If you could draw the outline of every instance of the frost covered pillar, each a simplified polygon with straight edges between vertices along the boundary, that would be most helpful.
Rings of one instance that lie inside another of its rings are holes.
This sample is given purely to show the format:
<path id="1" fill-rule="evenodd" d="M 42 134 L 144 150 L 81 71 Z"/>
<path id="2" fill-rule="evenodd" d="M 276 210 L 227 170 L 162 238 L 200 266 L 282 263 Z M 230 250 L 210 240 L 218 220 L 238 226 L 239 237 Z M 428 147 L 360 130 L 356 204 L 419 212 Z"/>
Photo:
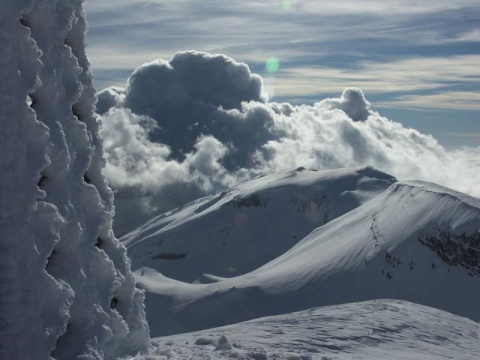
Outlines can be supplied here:
<path id="1" fill-rule="evenodd" d="M 85 36 L 86 24 L 82 0 L 0 0 L 0 335 L 0 359 L 114 359 L 146 350 L 148 345 L 148 328 L 145 318 L 142 293 L 135 288 L 125 249 L 115 238 L 111 229 L 113 213 L 113 197 L 102 173 L 104 163 L 102 146 L 98 133 L 98 124 L 94 116 L 94 90 L 85 51 Z"/>

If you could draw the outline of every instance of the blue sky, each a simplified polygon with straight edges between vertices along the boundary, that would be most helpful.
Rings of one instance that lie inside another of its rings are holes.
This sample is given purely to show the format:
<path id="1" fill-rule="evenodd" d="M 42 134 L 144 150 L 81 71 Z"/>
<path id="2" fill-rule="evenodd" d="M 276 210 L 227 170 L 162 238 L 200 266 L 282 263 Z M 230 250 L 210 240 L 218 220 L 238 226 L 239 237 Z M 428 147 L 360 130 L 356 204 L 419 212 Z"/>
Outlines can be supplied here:
<path id="1" fill-rule="evenodd" d="M 478 0 L 432 0 L 417 1 L 397 0 L 331 1 L 293 0 L 289 1 L 217 0 L 202 1 L 176 0 L 104 0 L 85 2 L 90 26 L 88 38 L 89 45 L 88 52 L 98 89 L 113 85 L 124 86 L 127 78 L 136 67 L 157 58 L 169 59 L 178 51 L 191 49 L 224 54 L 248 64 L 252 71 L 262 75 L 268 93 L 272 101 L 287 101 L 293 104 L 309 104 L 333 96 L 338 97 L 344 88 L 352 86 L 362 88 L 374 110 L 391 119 L 435 136 L 447 148 L 480 145 L 480 8 Z M 265 62 L 272 57 L 278 58 L 281 66 L 275 74 L 266 73 Z"/>

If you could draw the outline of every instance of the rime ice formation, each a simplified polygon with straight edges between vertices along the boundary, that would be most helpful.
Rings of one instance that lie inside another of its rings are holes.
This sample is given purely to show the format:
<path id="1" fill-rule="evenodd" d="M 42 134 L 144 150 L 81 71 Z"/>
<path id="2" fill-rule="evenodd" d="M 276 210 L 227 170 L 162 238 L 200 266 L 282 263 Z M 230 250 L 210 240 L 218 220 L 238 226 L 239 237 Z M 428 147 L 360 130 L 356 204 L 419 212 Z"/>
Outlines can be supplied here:
<path id="1" fill-rule="evenodd" d="M 145 320 L 142 291 L 136 290 L 125 249 L 114 237 L 111 226 L 114 211 L 112 194 L 101 171 L 105 162 L 94 111 L 94 90 L 85 51 L 86 24 L 82 0 L 0 0 L 0 25 L 0 141 L 2 152 L 0 159 L 0 285 L 0 359 L 114 359 L 144 351 L 148 346 L 148 326 Z"/>

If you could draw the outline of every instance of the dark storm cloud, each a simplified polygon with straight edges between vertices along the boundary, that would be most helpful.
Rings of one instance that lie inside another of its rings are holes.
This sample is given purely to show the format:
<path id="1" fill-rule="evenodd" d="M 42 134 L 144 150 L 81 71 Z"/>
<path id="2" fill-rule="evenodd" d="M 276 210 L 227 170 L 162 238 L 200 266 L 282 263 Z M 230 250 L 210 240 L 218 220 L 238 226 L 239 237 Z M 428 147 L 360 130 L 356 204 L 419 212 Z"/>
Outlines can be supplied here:
<path id="1" fill-rule="evenodd" d="M 166 105 L 178 107 L 197 103 L 205 106 L 220 107 L 227 109 L 240 109 L 242 101 L 263 101 L 262 92 L 262 82 L 260 77 L 251 73 L 247 65 L 239 63 L 223 55 L 212 55 L 200 52 L 190 51 L 177 53 L 169 62 L 159 60 L 141 66 L 134 71 L 128 82 L 125 105 L 131 108 L 134 112 L 157 117 Z"/>
<path id="2" fill-rule="evenodd" d="M 251 73 L 248 66 L 222 55 L 212 55 L 199 52 L 190 51 L 176 54 L 169 62 L 158 60 L 141 66 L 135 70 L 128 80 L 126 89 L 111 88 L 101 91 L 98 95 L 99 101 L 97 105 L 99 113 L 104 113 L 106 109 L 115 106 L 123 106 L 138 115 L 148 116 L 157 122 L 158 130 L 150 134 L 150 139 L 168 146 L 171 151 L 170 158 L 180 161 L 185 158 L 185 154 L 191 152 L 194 148 L 199 136 L 211 135 L 231 149 L 230 153 L 222 160 L 229 170 L 247 166 L 253 153 L 268 141 L 278 139 L 279 135 L 273 129 L 273 111 L 264 105 L 267 97 L 262 92 L 262 81 L 260 77 Z M 245 102 L 256 102 L 247 110 L 242 109 Z"/>

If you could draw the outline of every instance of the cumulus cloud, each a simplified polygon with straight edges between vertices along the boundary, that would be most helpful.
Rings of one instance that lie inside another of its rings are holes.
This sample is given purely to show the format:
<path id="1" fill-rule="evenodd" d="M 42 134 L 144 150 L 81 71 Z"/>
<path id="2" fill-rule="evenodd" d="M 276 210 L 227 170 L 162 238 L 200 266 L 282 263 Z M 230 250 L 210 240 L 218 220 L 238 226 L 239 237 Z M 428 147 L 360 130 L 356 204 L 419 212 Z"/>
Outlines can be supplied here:
<path id="1" fill-rule="evenodd" d="M 312 106 L 270 103 L 263 91 L 261 78 L 251 73 L 247 65 L 238 63 L 226 56 L 192 52 L 181 52 L 168 61 L 159 60 L 141 66 L 133 72 L 125 88 L 108 88 L 98 94 L 107 161 L 106 176 L 117 191 L 117 234 L 121 235 L 155 212 L 165 211 L 200 196 L 215 192 L 260 174 L 301 166 L 318 169 L 371 165 L 402 179 L 418 179 L 435 182 L 480 197 L 480 191 L 476 185 L 480 180 L 480 148 L 446 151 L 434 138 L 387 119 L 371 109 L 361 90 L 356 88 L 346 89 L 339 98 L 322 100 Z"/>
<path id="2" fill-rule="evenodd" d="M 96 110 L 98 114 L 102 114 L 106 113 L 109 109 L 117 106 L 124 102 L 125 92 L 123 88 L 113 86 L 102 90 L 97 93 L 97 97 Z"/>
<path id="3" fill-rule="evenodd" d="M 365 98 L 363 93 L 360 89 L 356 88 L 346 88 L 339 99 L 326 99 L 320 102 L 320 106 L 322 106 L 328 109 L 339 109 L 346 113 L 352 120 L 357 121 L 362 121 L 367 119 L 370 114 L 369 107 L 370 109 L 370 104 Z"/>
<path id="4" fill-rule="evenodd" d="M 171 157 L 179 161 L 183 160 L 185 153 L 193 151 L 199 136 L 209 134 L 228 146 L 232 147 L 236 157 L 229 156 L 224 160 L 230 168 L 237 160 L 244 166 L 247 160 L 244 154 L 253 147 L 258 148 L 267 141 L 274 138 L 271 131 L 273 119 L 268 108 L 262 105 L 266 102 L 266 96 L 263 92 L 261 77 L 251 73 L 248 66 L 222 55 L 212 55 L 199 52 L 190 51 L 176 54 L 170 61 L 158 60 L 142 65 L 133 72 L 124 91 L 117 88 L 105 89 L 98 94 L 98 107 L 100 113 L 113 106 L 120 106 L 130 109 L 136 114 L 152 117 L 158 124 L 158 131 L 150 132 L 150 137 L 153 141 L 168 145 L 171 150 Z M 242 107 L 245 102 L 255 102 L 256 106 L 245 113 Z"/>
<path id="5" fill-rule="evenodd" d="M 212 55 L 201 52 L 190 51 L 178 53 L 169 61 L 158 60 L 142 65 L 135 70 L 128 81 L 128 90 L 125 102 L 130 107 L 137 112 L 151 111 L 153 115 L 157 115 L 158 110 L 162 110 L 166 106 L 176 106 L 189 105 L 193 102 L 208 106 L 222 107 L 226 109 L 239 108 L 242 101 L 262 101 L 262 82 L 260 77 L 251 73 L 247 65 L 235 62 L 234 60 L 222 55 Z"/>

